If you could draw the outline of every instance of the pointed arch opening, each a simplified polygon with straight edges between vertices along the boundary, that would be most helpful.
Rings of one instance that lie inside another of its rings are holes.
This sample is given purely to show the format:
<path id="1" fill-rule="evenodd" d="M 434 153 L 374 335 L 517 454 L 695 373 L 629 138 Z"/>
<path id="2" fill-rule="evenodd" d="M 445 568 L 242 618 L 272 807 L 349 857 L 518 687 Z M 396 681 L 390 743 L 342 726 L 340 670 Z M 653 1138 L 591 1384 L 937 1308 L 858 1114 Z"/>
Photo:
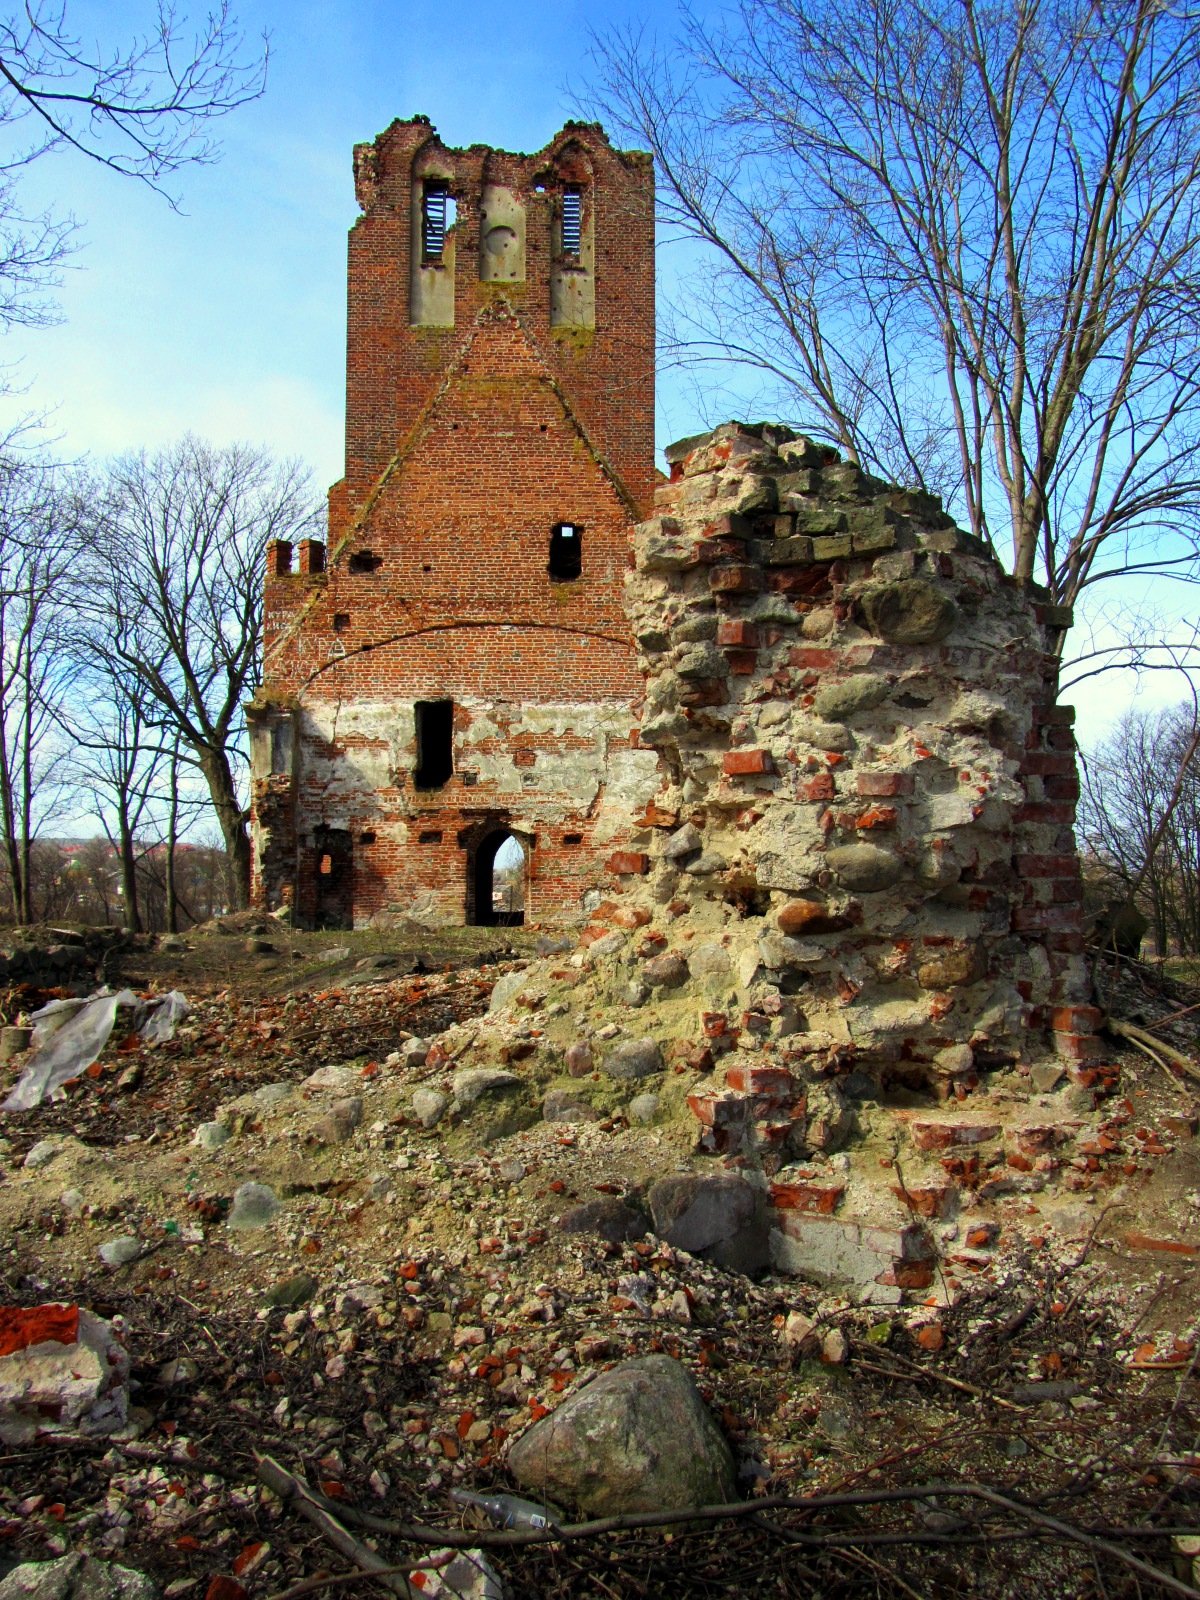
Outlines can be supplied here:
<path id="1" fill-rule="evenodd" d="M 526 846 L 503 821 L 482 834 L 468 851 L 467 922 L 477 926 L 522 926 L 525 920 L 528 868 Z"/>

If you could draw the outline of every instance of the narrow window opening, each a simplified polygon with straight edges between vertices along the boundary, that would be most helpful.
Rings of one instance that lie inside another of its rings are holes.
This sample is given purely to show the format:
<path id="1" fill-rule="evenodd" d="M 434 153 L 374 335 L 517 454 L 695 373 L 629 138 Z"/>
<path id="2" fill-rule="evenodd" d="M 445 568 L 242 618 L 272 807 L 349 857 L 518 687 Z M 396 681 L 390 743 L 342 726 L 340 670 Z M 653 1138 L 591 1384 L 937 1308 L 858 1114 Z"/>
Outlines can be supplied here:
<path id="1" fill-rule="evenodd" d="M 349 628 L 350 622 L 350 617 L 348 613 L 335 613 L 333 617 L 333 628 L 336 633 L 340 633 L 345 631 Z"/>
<path id="2" fill-rule="evenodd" d="M 417 789 L 433 789 L 443 787 L 452 775 L 453 717 L 453 702 L 449 700 L 416 702 L 415 708 L 417 759 L 414 782 Z"/>
<path id="3" fill-rule="evenodd" d="M 579 257 L 581 249 L 582 229 L 582 187 L 576 184 L 567 184 L 563 191 L 561 213 L 561 253 L 566 256 Z"/>
<path id="4" fill-rule="evenodd" d="M 548 568 L 548 572 L 552 580 L 567 581 L 577 579 L 582 573 L 582 529 L 579 525 L 565 522 L 554 525 L 551 535 Z"/>
<path id="5" fill-rule="evenodd" d="M 373 845 L 376 841 L 376 833 L 371 830 L 361 832 L 359 842 L 363 845 Z"/>
<path id="6" fill-rule="evenodd" d="M 447 179 L 427 179 L 423 187 L 422 224 L 422 252 L 424 265 L 442 265 L 447 234 L 456 222 L 456 202 L 450 194 Z"/>
<path id="7" fill-rule="evenodd" d="M 418 841 L 421 844 L 438 844 L 442 842 L 443 838 L 443 834 L 441 830 L 426 830 L 419 832 Z"/>
<path id="8" fill-rule="evenodd" d="M 582 835 L 577 833 L 568 833 L 563 835 L 562 842 L 564 846 L 579 846 L 582 842 Z"/>
<path id="9" fill-rule="evenodd" d="M 383 565 L 383 560 L 368 549 L 363 549 L 352 553 L 349 558 L 348 565 L 348 571 L 353 574 L 374 573 Z"/>

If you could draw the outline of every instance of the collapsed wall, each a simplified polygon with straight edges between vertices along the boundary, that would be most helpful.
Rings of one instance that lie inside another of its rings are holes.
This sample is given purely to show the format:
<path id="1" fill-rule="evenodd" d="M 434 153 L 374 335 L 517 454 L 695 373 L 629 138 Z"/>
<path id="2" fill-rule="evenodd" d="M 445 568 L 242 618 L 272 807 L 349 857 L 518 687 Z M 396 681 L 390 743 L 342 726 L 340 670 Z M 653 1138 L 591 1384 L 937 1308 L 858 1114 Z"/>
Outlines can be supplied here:
<path id="1" fill-rule="evenodd" d="M 727 1259 L 750 1264 L 765 1234 L 775 1266 L 846 1284 L 875 1299 L 932 1285 L 945 1258 L 968 1262 L 994 1246 L 1005 1208 L 1057 1179 L 1072 1187 L 1073 1146 L 1107 1087 L 1083 954 L 1080 878 L 1072 830 L 1077 790 L 1069 709 L 1056 705 L 1056 641 L 1069 618 L 1037 589 L 1014 584 L 984 545 L 958 530 L 931 496 L 891 488 L 785 428 L 728 426 L 668 451 L 672 478 L 659 492 L 656 517 L 638 526 L 626 597 L 646 686 L 639 742 L 659 755 L 659 789 L 609 863 L 609 883 L 572 953 L 538 964 L 499 993 L 490 1048 L 572 1104 L 692 1126 L 692 1147 L 738 1173 L 759 1198 L 744 1240 L 714 1239 Z"/>
<path id="2" fill-rule="evenodd" d="M 1078 789 L 1069 708 L 1058 706 L 1056 640 L 1069 618 L 1038 591 L 1016 586 L 982 544 L 957 529 L 931 496 L 893 489 L 786 429 L 728 427 L 671 450 L 672 481 L 659 495 L 660 516 L 639 526 L 627 599 L 647 683 L 640 743 L 658 749 L 664 782 L 645 859 L 629 865 L 653 874 L 651 898 L 668 904 L 681 883 L 714 883 L 744 910 L 755 939 L 742 956 L 740 979 L 805 1048 L 949 1092 L 974 1088 L 980 1071 L 1027 1055 L 1033 1032 L 1071 1061 L 1094 1052 L 1083 949 L 1080 875 L 1072 828 Z"/>

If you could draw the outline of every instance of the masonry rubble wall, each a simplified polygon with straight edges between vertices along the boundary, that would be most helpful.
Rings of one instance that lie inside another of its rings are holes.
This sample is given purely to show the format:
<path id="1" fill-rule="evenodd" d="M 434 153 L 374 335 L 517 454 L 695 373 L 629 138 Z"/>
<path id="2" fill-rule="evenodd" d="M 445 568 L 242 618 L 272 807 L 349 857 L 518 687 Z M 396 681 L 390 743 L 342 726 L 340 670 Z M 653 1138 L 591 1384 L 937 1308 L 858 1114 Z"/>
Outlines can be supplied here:
<path id="1" fill-rule="evenodd" d="M 663 784 L 655 804 L 679 825 L 649 831 L 644 865 L 653 899 L 667 903 L 708 856 L 707 877 L 743 906 L 755 937 L 739 955 L 742 984 L 803 1024 L 793 1030 L 848 1061 L 952 1089 L 973 1086 L 980 1071 L 1027 1055 L 1032 1033 L 1073 1063 L 1096 1055 L 1073 827 L 1078 789 L 1070 709 L 1057 704 L 1057 643 L 1070 618 L 1038 589 L 1014 584 L 984 546 L 955 527 L 933 497 L 894 489 L 787 429 L 729 426 L 669 451 L 673 480 L 659 492 L 656 518 L 639 525 L 626 597 L 646 684 L 640 742 L 659 751 Z"/>

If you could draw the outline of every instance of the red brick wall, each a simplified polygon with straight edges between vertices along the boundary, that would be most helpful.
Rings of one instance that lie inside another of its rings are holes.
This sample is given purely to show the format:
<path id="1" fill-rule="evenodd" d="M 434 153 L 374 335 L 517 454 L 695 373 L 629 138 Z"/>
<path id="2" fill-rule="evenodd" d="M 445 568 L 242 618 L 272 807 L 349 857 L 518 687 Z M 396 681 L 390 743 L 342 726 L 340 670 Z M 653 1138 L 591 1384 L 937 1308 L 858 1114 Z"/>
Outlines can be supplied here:
<path id="1" fill-rule="evenodd" d="M 348 829 L 354 839 L 354 920 L 425 894 L 450 918 L 465 914 L 464 841 L 486 823 L 513 827 L 527 842 L 530 917 L 574 912 L 613 844 L 612 823 L 596 815 L 611 745 L 628 750 L 640 678 L 622 597 L 633 523 L 653 492 L 653 179 L 648 157 L 614 152 L 596 126 L 570 125 L 538 156 L 443 148 L 427 122 L 397 123 L 356 154 L 357 190 L 364 212 L 350 235 L 346 477 L 330 490 L 330 540 L 324 572 L 316 553 L 284 570 L 267 561 L 261 722 L 289 715 L 297 728 L 289 805 L 280 791 L 287 779 L 256 769 L 258 901 L 293 898 L 302 920 L 314 914 L 318 826 Z M 451 180 L 458 207 L 454 238 L 454 327 L 411 326 L 410 246 L 419 172 L 432 159 Z M 595 296 L 595 327 L 551 327 L 552 222 L 564 180 L 586 179 L 585 215 Z M 443 790 L 421 793 L 411 784 L 416 747 L 395 730 L 395 708 L 436 697 L 455 701 L 455 773 Z M 500 184 L 517 194 L 526 213 L 524 281 L 482 282 L 478 255 L 483 186 Z M 580 578 L 556 582 L 547 572 L 552 528 L 565 521 L 583 530 Z M 495 739 L 467 744 L 472 721 L 481 715 L 511 729 L 512 750 Z M 512 721 L 512 706 L 556 707 L 553 733 Z M 563 778 L 563 761 L 579 764 L 571 782 Z M 440 842 L 418 843 L 419 833 L 442 833 Z"/>
<path id="2" fill-rule="evenodd" d="M 396 122 L 373 142 L 355 152 L 359 199 L 365 211 L 350 233 L 346 478 L 352 508 L 370 490 L 398 445 L 416 422 L 479 312 L 502 298 L 514 307 L 600 454 L 606 457 L 643 514 L 648 514 L 654 486 L 653 447 L 654 325 L 653 176 L 649 156 L 614 151 L 596 125 L 568 124 L 543 151 L 531 157 L 480 148 L 448 150 L 426 122 Z M 439 169 L 452 172 L 457 206 L 454 328 L 416 328 L 409 326 L 410 230 L 414 161 L 436 153 Z M 589 334 L 550 328 L 551 211 L 558 187 L 556 168 L 580 150 L 590 169 L 594 203 L 596 328 Z M 505 184 L 522 195 L 526 216 L 526 273 L 523 283 L 487 284 L 478 281 L 479 195 L 484 184 Z"/>

